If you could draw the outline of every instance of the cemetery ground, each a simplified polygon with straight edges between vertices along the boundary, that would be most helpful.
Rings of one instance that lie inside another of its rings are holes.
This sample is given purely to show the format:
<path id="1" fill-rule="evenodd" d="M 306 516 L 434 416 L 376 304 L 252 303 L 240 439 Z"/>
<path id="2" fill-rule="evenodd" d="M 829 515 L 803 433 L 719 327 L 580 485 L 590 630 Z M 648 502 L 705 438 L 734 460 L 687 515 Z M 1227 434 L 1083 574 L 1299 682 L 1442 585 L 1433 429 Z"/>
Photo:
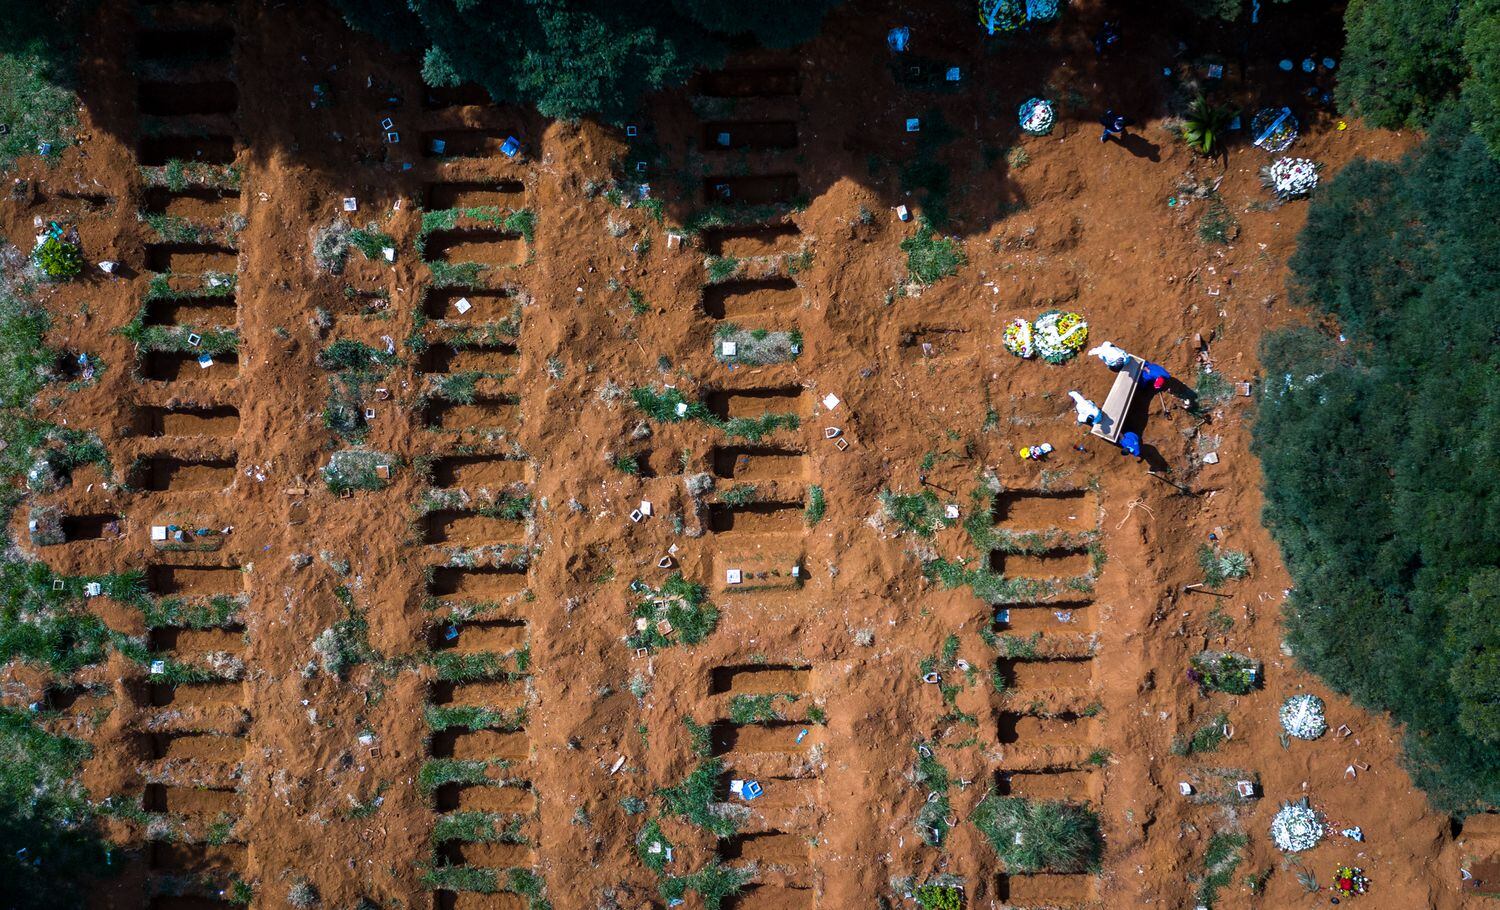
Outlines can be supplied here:
<path id="1" fill-rule="evenodd" d="M 1088 41 L 1105 11 L 1087 2 L 1025 39 L 988 39 L 964 9 L 851 3 L 806 47 L 740 56 L 619 127 L 551 122 L 468 91 L 423 88 L 417 65 L 350 31 L 321 4 L 102 4 L 87 30 L 75 143 L 16 164 L 0 201 L 0 234 L 24 252 L 51 223 L 75 228 L 87 265 L 79 280 L 25 286 L 21 255 L 6 259 L 7 334 L 47 326 L 20 364 L 45 382 L 33 401 L 11 399 L 4 461 L 15 476 L 8 597 L 61 620 L 4 670 L 4 706 L 92 748 L 79 773 L 114 850 L 96 907 L 652 907 L 827 908 L 902 904 L 918 885 L 959 886 L 969 907 L 1314 907 L 1303 881 L 1355 863 L 1375 882 L 1377 906 L 1459 908 L 1460 845 L 1402 768 L 1396 729 L 1324 688 L 1283 651 L 1277 613 L 1289 582 L 1261 520 L 1260 471 L 1247 446 L 1261 336 L 1303 318 L 1283 286 L 1306 203 L 1277 204 L 1260 183 L 1267 156 L 1238 133 L 1218 159 L 1192 155 L 1169 120 L 1201 89 L 1249 110 L 1296 101 L 1322 77 L 1279 71 L 1281 57 L 1323 56 L 1321 23 L 1274 17 L 1249 48 L 1204 33 L 1180 50 L 1178 23 L 1126 17 L 1122 50 L 1099 59 Z M 1114 376 L 1086 355 L 1057 366 L 1008 354 L 1002 327 L 1054 308 L 1083 314 L 1091 335 L 1160 362 L 1197 392 L 1143 397 L 1134 414 L 1147 457 L 1132 460 L 1074 424 L 1069 388 L 1102 402 Z M 1354 157 L 1396 158 L 1413 142 L 1307 104 L 1297 150 L 1333 173 Z M 1303 798 L 1363 842 L 1336 835 L 1289 862 L 1267 836 L 1279 804 Z M 1325 699 L 1332 732 L 1313 743 L 1282 737 L 1277 707 L 1301 692 Z M 1241 695 L 1200 684 L 1188 671 L 1218 653 L 1242 654 L 1260 673 Z M 1022 135 L 1015 109 L 1033 95 L 1056 106 L 1050 135 Z M 1049 852 L 1015 850 L 1051 819 L 1083 840 Z M 1111 107 L 1139 120 L 1123 141 L 1100 142 L 1096 117 Z M 913 49 L 894 57 L 884 35 L 895 22 L 912 28 Z M 1053 444 L 1047 460 L 1021 460 L 1020 447 Z"/>

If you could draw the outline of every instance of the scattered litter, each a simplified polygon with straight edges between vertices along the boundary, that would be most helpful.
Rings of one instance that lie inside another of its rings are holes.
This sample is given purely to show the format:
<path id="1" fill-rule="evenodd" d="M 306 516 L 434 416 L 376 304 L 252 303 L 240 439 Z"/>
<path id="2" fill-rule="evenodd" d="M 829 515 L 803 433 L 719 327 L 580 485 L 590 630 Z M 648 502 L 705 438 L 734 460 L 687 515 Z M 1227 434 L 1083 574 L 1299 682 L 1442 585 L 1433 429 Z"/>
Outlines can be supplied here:
<path id="1" fill-rule="evenodd" d="M 84 587 L 84 593 L 85 597 L 96 597 L 102 595 L 102 584 L 99 582 L 87 582 Z"/>
<path id="2" fill-rule="evenodd" d="M 650 501 L 642 500 L 640 503 L 638 511 L 644 516 L 651 516 L 653 513 L 653 505 Z"/>
<path id="3" fill-rule="evenodd" d="M 905 126 L 906 132 L 915 132 L 920 131 L 920 118 L 907 118 L 905 121 Z"/>
<path id="4" fill-rule="evenodd" d="M 800 744 L 805 738 L 808 734 L 808 730 L 804 728 L 797 735 L 795 741 L 796 744 Z"/>
<path id="5" fill-rule="evenodd" d="M 201 369 L 206 369 L 214 365 L 214 360 L 207 352 L 199 356 L 197 361 Z"/>
<path id="6" fill-rule="evenodd" d="M 343 209 L 347 212 L 352 212 L 356 211 L 358 207 L 357 198 L 355 197 L 345 197 L 343 200 Z"/>
<path id="7" fill-rule="evenodd" d="M 730 357 L 735 356 L 737 352 L 737 342 L 725 340 L 721 344 L 721 352 L 723 356 Z"/>
<path id="8" fill-rule="evenodd" d="M 508 137 L 502 144 L 500 150 L 502 154 L 509 158 L 513 158 L 517 156 L 521 147 L 519 141 L 514 137 Z"/>
<path id="9" fill-rule="evenodd" d="M 893 28 L 888 32 L 887 39 L 888 47 L 894 52 L 900 53 L 905 51 L 909 45 L 910 35 L 910 28 L 903 26 Z"/>
<path id="10" fill-rule="evenodd" d="M 618 772 L 624 765 L 626 761 L 626 757 L 622 753 L 616 760 L 611 767 L 609 773 L 614 774 Z"/>
<path id="11" fill-rule="evenodd" d="M 649 627 L 649 620 L 644 617 L 637 617 L 634 622 L 636 630 L 642 632 L 646 631 Z"/>
<path id="12" fill-rule="evenodd" d="M 1207 78 L 1216 80 L 1223 78 L 1224 68 L 1222 64 L 1210 64 L 1207 68 Z"/>
<path id="13" fill-rule="evenodd" d="M 1201 457 L 1204 464 L 1216 464 L 1220 461 L 1217 452 L 1208 452 Z"/>
<path id="14" fill-rule="evenodd" d="M 1278 64 L 1280 69 L 1289 73 L 1294 68 L 1294 64 L 1292 60 L 1288 59 L 1283 59 Z"/>
<path id="15" fill-rule="evenodd" d="M 822 401 L 826 409 L 831 410 L 835 409 L 841 401 L 834 393 L 830 393 L 824 397 Z"/>
<path id="16" fill-rule="evenodd" d="M 1053 615 L 1058 622 L 1063 623 L 1070 623 L 1073 618 L 1073 611 L 1054 611 Z"/>
<path id="17" fill-rule="evenodd" d="M 838 438 L 842 432 L 839 427 L 825 427 L 825 438 L 830 440 Z"/>
<path id="18" fill-rule="evenodd" d="M 947 82 L 959 82 L 961 79 L 961 68 L 956 66 L 947 69 L 945 76 Z"/>
<path id="19" fill-rule="evenodd" d="M 678 417 L 686 416 L 688 410 L 688 406 L 686 402 L 678 402 L 675 407 L 675 412 Z"/>
<path id="20" fill-rule="evenodd" d="M 1186 781 L 1181 781 L 1178 785 L 1179 793 L 1183 796 L 1190 796 L 1194 791 L 1192 784 Z"/>
<path id="21" fill-rule="evenodd" d="M 958 505 L 954 504 L 948 504 L 945 508 L 945 518 L 952 520 L 960 517 L 960 510 Z"/>
<path id="22" fill-rule="evenodd" d="M 923 675 L 922 679 L 924 683 L 931 684 L 938 684 L 941 680 L 941 676 L 936 670 Z"/>
<path id="23" fill-rule="evenodd" d="M 639 523 L 644 516 L 640 510 L 636 509 L 631 511 L 629 515 L 630 520 L 635 523 Z"/>
<path id="24" fill-rule="evenodd" d="M 155 660 L 151 662 L 150 670 L 151 675 L 161 675 L 165 674 L 166 664 L 164 660 Z"/>
<path id="25" fill-rule="evenodd" d="M 156 542 L 165 541 L 167 538 L 167 528 L 164 526 L 152 526 L 150 530 L 150 537 L 151 541 Z"/>
<path id="26" fill-rule="evenodd" d="M 467 313 L 472 307 L 472 305 L 468 299 L 464 297 L 460 297 L 456 302 L 455 300 L 454 309 L 461 315 Z"/>
<path id="27" fill-rule="evenodd" d="M 189 333 L 187 339 L 189 346 L 197 347 L 201 342 L 201 336 L 195 333 Z"/>
<path id="28" fill-rule="evenodd" d="M 910 221 L 911 216 L 908 207 L 904 204 L 896 207 L 896 212 L 900 221 L 905 222 Z"/>
<path id="29" fill-rule="evenodd" d="M 638 127 L 634 125 L 627 125 L 625 129 L 626 135 L 628 137 L 635 138 L 638 134 Z"/>
<path id="30" fill-rule="evenodd" d="M 742 573 L 740 569 L 728 569 L 726 572 L 726 583 L 732 585 L 737 585 L 742 583 Z"/>
<path id="31" fill-rule="evenodd" d="M 386 262 L 394 262 L 396 253 L 395 247 L 382 247 L 382 255 Z"/>
<path id="32" fill-rule="evenodd" d="M 1364 837 L 1362 830 L 1358 825 L 1350 828 L 1342 829 L 1339 833 L 1345 837 L 1360 842 L 1364 842 Z"/>

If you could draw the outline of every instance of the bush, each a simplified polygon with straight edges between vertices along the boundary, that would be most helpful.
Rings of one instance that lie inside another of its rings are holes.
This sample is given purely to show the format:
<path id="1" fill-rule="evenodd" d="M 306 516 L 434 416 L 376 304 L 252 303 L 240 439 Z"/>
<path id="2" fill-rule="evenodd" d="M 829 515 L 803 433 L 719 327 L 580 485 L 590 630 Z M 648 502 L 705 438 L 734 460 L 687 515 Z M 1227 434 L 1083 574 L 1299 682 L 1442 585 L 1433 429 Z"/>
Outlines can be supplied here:
<path id="1" fill-rule="evenodd" d="M 1345 11 L 1346 46 L 1339 70 L 1337 93 L 1340 104 L 1359 113 L 1373 125 L 1388 128 L 1427 124 L 1443 101 L 1452 95 L 1464 76 L 1465 65 L 1461 50 L 1463 34 L 1459 27 L 1459 8 L 1471 0 L 1433 0 L 1419 4 L 1397 0 L 1351 0 Z"/>
<path id="2" fill-rule="evenodd" d="M 971 819 L 992 845 L 1011 874 L 1032 874 L 1045 871 L 1072 874 L 1094 871 L 1098 865 L 1102 843 L 1097 816 L 1085 806 L 1062 802 L 1037 801 L 1016 797 L 1001 797 L 992 792 L 975 808 Z"/>
<path id="3" fill-rule="evenodd" d="M 67 280 L 79 276 L 83 269 L 83 258 L 81 248 L 75 243 L 56 237 L 48 236 L 35 248 L 33 256 L 38 268 L 45 277 L 52 280 Z"/>
<path id="4" fill-rule="evenodd" d="M 921 910 L 962 910 L 964 903 L 964 892 L 956 886 L 933 884 L 927 884 L 918 887 L 914 890 L 914 895 Z"/>
<path id="5" fill-rule="evenodd" d="M 1351 343 L 1341 343 L 1311 329 L 1287 329 L 1267 337 L 1262 357 L 1269 378 L 1260 400 L 1253 444 L 1265 474 L 1266 519 L 1295 584 L 1286 605 L 1288 640 L 1298 662 L 1365 707 L 1389 711 L 1403 725 L 1408 768 L 1436 805 L 1453 812 L 1500 804 L 1500 747 L 1484 735 L 1484 712 L 1474 695 L 1500 689 L 1500 668 L 1483 659 L 1484 639 L 1475 635 L 1473 592 L 1490 590 L 1481 569 L 1500 565 L 1500 449 L 1500 411 L 1494 409 L 1500 365 L 1491 329 L 1499 323 L 1500 229 L 1491 204 L 1467 188 L 1500 185 L 1500 168 L 1462 110 L 1443 111 L 1424 145 L 1398 163 L 1353 162 L 1315 199 L 1291 264 L 1296 298 L 1332 318 Z"/>

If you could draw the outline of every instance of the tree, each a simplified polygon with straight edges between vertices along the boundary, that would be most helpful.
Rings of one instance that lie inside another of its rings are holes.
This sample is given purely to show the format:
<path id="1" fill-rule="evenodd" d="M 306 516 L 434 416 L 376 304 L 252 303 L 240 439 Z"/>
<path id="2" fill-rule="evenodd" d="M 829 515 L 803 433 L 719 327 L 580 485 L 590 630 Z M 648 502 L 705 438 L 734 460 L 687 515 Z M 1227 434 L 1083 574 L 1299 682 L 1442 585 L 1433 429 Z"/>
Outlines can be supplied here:
<path id="1" fill-rule="evenodd" d="M 1286 611 L 1288 638 L 1299 662 L 1366 707 L 1387 711 L 1403 726 L 1407 765 L 1436 806 L 1455 812 L 1500 805 L 1500 739 L 1495 730 L 1497 581 L 1483 569 L 1500 565 L 1500 348 L 1494 343 L 1500 327 L 1500 227 L 1481 188 L 1500 185 L 1500 164 L 1472 131 L 1469 111 L 1452 104 L 1437 113 L 1427 142 L 1399 163 L 1353 162 L 1318 194 L 1291 263 L 1295 297 L 1336 322 L 1346 341 L 1307 327 L 1270 334 L 1261 353 L 1268 377 L 1255 428 L 1254 447 L 1265 473 L 1266 517 L 1295 583 Z"/>
<path id="2" fill-rule="evenodd" d="M 496 0 L 483 4 L 458 0 L 332 0 L 351 26 L 366 30 L 398 48 L 423 50 L 423 78 L 434 87 L 473 82 L 485 88 L 496 101 L 532 104 L 544 115 L 568 119 L 592 115 L 617 123 L 631 114 L 644 93 L 684 83 L 699 68 L 720 66 L 733 45 L 749 41 L 772 46 L 789 46 L 811 38 L 837 0 L 769 0 L 751 4 L 717 0 Z"/>
<path id="3" fill-rule="evenodd" d="M 1465 8 L 1459 19 L 1464 36 L 1462 53 L 1470 68 L 1470 74 L 1463 87 L 1463 99 L 1473 116 L 1475 129 L 1484 139 L 1493 154 L 1500 158 L 1500 0 L 1477 0 Z"/>
<path id="4" fill-rule="evenodd" d="M 1337 88 L 1339 104 L 1359 112 L 1370 123 L 1387 128 L 1424 125 L 1441 102 L 1451 96 L 1462 80 L 1466 68 L 1461 52 L 1462 34 L 1458 26 L 1460 6 L 1468 0 L 1425 0 L 1419 4 L 1403 0 L 1351 0 L 1345 12 L 1346 45 Z"/>

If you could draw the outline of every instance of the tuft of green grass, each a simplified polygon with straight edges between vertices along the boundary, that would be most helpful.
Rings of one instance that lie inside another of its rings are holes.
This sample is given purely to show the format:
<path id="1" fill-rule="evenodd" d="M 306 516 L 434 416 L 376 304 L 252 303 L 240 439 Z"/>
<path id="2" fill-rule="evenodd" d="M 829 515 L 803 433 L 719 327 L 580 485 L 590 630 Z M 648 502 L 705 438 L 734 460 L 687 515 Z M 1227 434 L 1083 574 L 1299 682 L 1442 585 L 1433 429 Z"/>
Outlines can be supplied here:
<path id="1" fill-rule="evenodd" d="M 1230 550 L 1218 550 L 1207 544 L 1203 544 L 1198 553 L 1198 562 L 1204 573 L 1204 584 L 1211 588 L 1220 588 L 1226 581 L 1242 579 L 1249 575 L 1251 566 L 1248 554 L 1242 551 Z"/>
<path id="2" fill-rule="evenodd" d="M 715 797 L 717 781 L 723 770 L 722 762 L 714 758 L 705 758 L 677 784 L 657 790 L 657 795 L 663 800 L 666 812 L 721 838 L 731 837 L 738 829 L 738 824 L 733 816 L 718 811 Z"/>
<path id="3" fill-rule="evenodd" d="M 907 255 L 907 265 L 910 278 L 924 285 L 930 285 L 957 272 L 959 268 L 967 262 L 964 252 L 955 240 L 938 235 L 928 220 L 924 217 L 919 220 L 916 233 L 900 242 L 900 249 Z"/>
<path id="4" fill-rule="evenodd" d="M 1244 851 L 1249 839 L 1243 834 L 1230 832 L 1215 832 L 1210 839 L 1204 855 L 1204 872 L 1198 883 L 1195 895 L 1198 904 L 1211 910 L 1215 907 L 1220 890 L 1232 883 L 1234 874 L 1243 859 Z"/>
<path id="5" fill-rule="evenodd" d="M 1169 748 L 1173 755 L 1185 756 L 1216 751 L 1226 739 L 1225 728 L 1229 721 L 1228 712 L 1220 712 L 1195 730 L 1190 737 L 1175 736 Z"/>
<path id="6" fill-rule="evenodd" d="M 56 161 L 66 147 L 72 144 L 77 122 L 78 98 L 71 89 L 72 77 L 70 62 L 76 55 L 76 45 L 67 37 L 70 27 L 46 19 L 70 4 L 14 3 L 5 6 L 6 30 L 16 39 L 6 38 L 4 50 L 0 50 L 0 122 L 10 127 L 0 138 L 0 172 L 8 172 L 20 157 L 39 154 L 43 142 L 51 145 L 45 159 Z"/>
<path id="7" fill-rule="evenodd" d="M 902 531 L 909 532 L 928 539 L 947 524 L 941 504 L 935 494 L 929 490 L 908 494 L 897 494 L 888 489 L 882 491 L 878 497 L 884 517 Z"/>
<path id="8" fill-rule="evenodd" d="M 806 522 L 810 526 L 816 525 L 823 519 L 826 509 L 826 498 L 823 488 L 819 485 L 809 485 L 808 490 L 808 499 L 805 511 Z"/>

